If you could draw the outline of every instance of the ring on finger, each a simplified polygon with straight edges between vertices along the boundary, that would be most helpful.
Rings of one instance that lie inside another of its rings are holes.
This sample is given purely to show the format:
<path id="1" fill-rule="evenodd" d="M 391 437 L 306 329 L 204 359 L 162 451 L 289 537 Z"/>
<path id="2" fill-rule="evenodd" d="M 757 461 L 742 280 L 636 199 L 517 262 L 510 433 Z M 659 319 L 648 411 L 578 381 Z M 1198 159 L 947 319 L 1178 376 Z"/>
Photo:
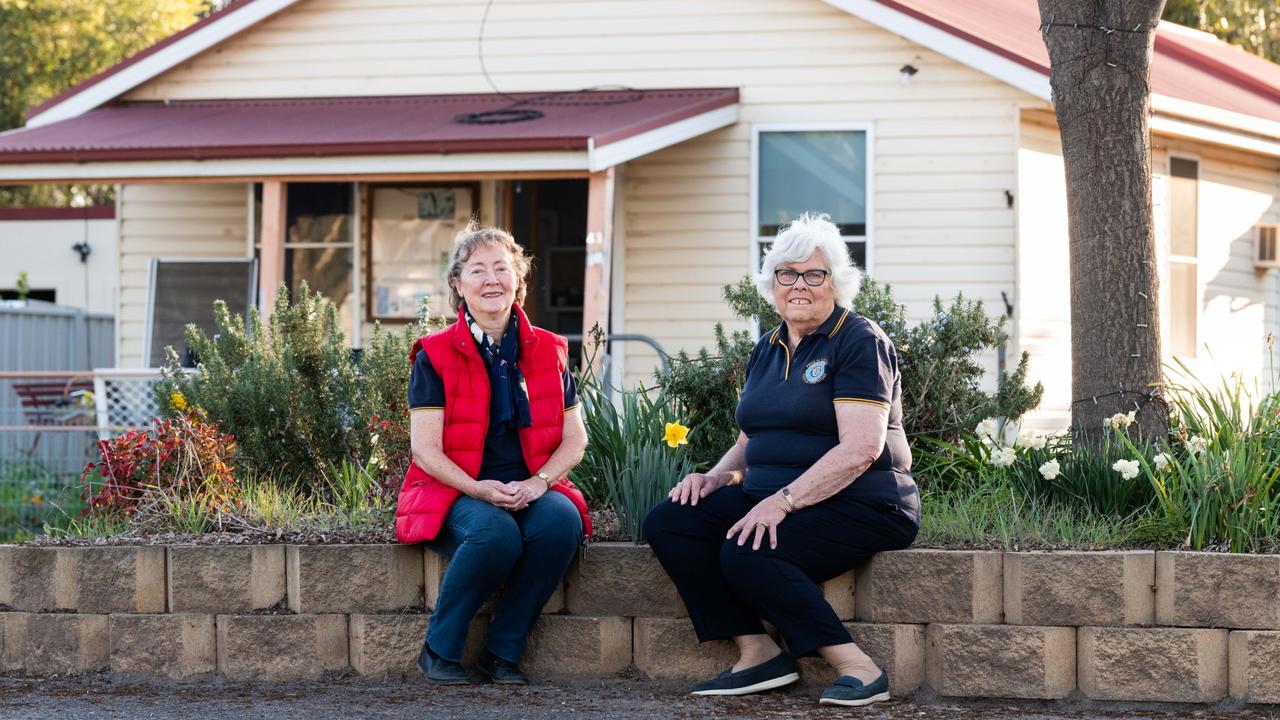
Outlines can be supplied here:
<path id="1" fill-rule="evenodd" d="M 757 528 L 762 528 L 766 529 L 770 526 L 766 523 L 764 522 L 757 522 L 756 525 Z"/>

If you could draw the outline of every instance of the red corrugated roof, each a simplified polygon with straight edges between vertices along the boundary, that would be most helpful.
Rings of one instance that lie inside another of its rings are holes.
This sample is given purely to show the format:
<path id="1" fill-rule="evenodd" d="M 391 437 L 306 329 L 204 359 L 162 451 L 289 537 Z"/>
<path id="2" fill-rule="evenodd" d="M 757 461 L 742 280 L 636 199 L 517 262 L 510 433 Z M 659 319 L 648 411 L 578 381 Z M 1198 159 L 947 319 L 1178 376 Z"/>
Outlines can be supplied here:
<path id="1" fill-rule="evenodd" d="M 126 104 L 101 108 L 61 122 L 0 134 L 0 163 L 279 157 L 587 149 L 589 141 L 600 147 L 707 112 L 738 103 L 736 88 L 588 91 L 565 93 L 545 93 L 204 101 Z M 456 121 L 459 116 L 514 108 L 542 113 L 538 119 L 498 124 L 469 124 Z"/>
<path id="2" fill-rule="evenodd" d="M 1280 121 L 1280 66 L 1209 35 L 1162 21 L 1158 26 L 1152 70 L 1152 93 L 1269 120 Z M 896 9 L 1047 75 L 1050 66 L 1047 51 L 1039 32 L 1041 21 L 1037 0 L 877 0 L 880 4 Z M 1057 18 L 1059 22 L 1078 18 Z"/>

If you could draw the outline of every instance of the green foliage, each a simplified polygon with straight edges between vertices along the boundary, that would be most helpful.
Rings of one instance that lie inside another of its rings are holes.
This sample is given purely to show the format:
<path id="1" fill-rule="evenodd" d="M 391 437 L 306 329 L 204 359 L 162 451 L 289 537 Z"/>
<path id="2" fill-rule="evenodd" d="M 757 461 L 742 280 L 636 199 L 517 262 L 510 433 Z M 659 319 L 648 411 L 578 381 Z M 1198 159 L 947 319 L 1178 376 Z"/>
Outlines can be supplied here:
<path id="1" fill-rule="evenodd" d="M 1272 393 L 1255 406 L 1253 396 L 1239 377 L 1224 379 L 1216 389 L 1194 379 L 1186 367 L 1178 363 L 1186 382 L 1170 384 L 1167 388 L 1171 412 L 1171 441 L 1165 453 L 1169 463 L 1162 468 L 1135 447 L 1144 476 L 1151 484 L 1168 522 L 1177 528 L 1186 545 L 1194 549 L 1214 548 L 1240 552 L 1274 551 L 1280 543 L 1280 525 L 1276 505 L 1280 491 L 1280 396 Z"/>
<path id="2" fill-rule="evenodd" d="M 617 513 L 622 529 L 636 541 L 640 540 L 643 520 L 648 511 L 661 500 L 675 483 L 694 469 L 686 446 L 671 448 L 663 441 L 666 424 L 679 421 L 677 411 L 665 391 L 642 388 L 623 394 L 615 405 L 592 372 L 583 371 L 578 379 L 578 390 L 585 425 L 590 440 L 582 462 L 571 472 L 571 478 L 591 503 L 610 505 Z"/>
<path id="3" fill-rule="evenodd" d="M 1177 539 L 1151 510 L 1138 510 L 1124 517 L 1100 513 L 1085 506 L 1059 502 L 1049 502 L 1028 497 L 1004 474 L 980 473 L 966 477 L 962 482 L 947 486 L 936 484 L 922 490 L 923 518 L 916 545 L 970 546 L 1009 549 L 1102 549 L 1147 546 L 1172 547 Z"/>
<path id="4" fill-rule="evenodd" d="M 29 455 L 18 455 L 17 457 L 0 460 L 0 542 L 20 541 L 40 532 L 45 524 L 64 526 L 81 513 L 84 505 L 74 478 L 60 475 L 42 461 Z"/>
<path id="5" fill-rule="evenodd" d="M 935 298 L 933 316 L 914 326 L 908 324 L 905 307 L 895 302 L 890 287 L 864 276 L 852 310 L 878 323 L 894 343 L 900 357 L 903 391 L 904 428 L 910 438 L 929 436 L 946 441 L 957 439 L 962 431 L 987 416 L 1020 417 L 1038 404 L 1044 388 L 1027 386 L 1028 357 L 1024 352 L 1017 367 L 999 382 L 994 395 L 979 388 L 984 370 L 974 357 L 1007 342 L 1002 319 L 987 316 L 981 303 L 957 297 L 948 307 Z M 701 431 L 691 440 L 691 454 L 698 467 L 711 466 L 738 436 L 734 414 L 753 342 L 745 331 L 727 333 L 717 324 L 714 350 L 702 349 L 695 356 L 682 351 L 672 359 L 671 371 L 657 380 Z M 782 323 L 773 305 L 758 294 L 750 277 L 746 277 L 722 290 L 727 304 L 739 318 L 757 322 L 763 332 Z"/>
<path id="6" fill-rule="evenodd" d="M 693 357 L 683 350 L 671 359 L 671 369 L 668 374 L 659 376 L 658 380 L 666 394 L 679 400 L 679 405 L 684 416 L 697 430 L 689 437 L 689 456 L 697 468 L 710 468 L 737 439 L 738 430 L 734 415 L 739 392 L 745 380 L 747 362 L 754 344 L 746 330 L 726 333 L 722 324 L 715 325 L 715 350 L 702 348 Z"/>
<path id="7" fill-rule="evenodd" d="M 28 272 L 24 270 L 18 273 L 16 284 L 17 299 L 20 301 L 25 301 L 29 294 L 30 289 Z"/>
<path id="8" fill-rule="evenodd" d="M 1151 507 L 1154 494 L 1150 484 L 1141 475 L 1130 479 L 1123 478 L 1113 467 L 1116 461 L 1153 456 L 1156 452 L 1150 442 L 1139 437 L 1132 441 L 1121 431 L 1103 434 L 1101 445 L 1096 447 L 1090 443 L 1073 443 L 1064 438 L 1052 438 L 1044 449 L 1026 450 L 1008 471 L 1015 484 L 1031 497 L 1058 502 L 1065 506 L 1084 507 L 1101 514 L 1118 517 Z M 1039 468 L 1051 460 L 1057 460 L 1061 473 L 1052 480 L 1046 479 Z"/>
<path id="9" fill-rule="evenodd" d="M 1163 13 L 1163 19 L 1212 33 L 1224 41 L 1241 47 L 1250 52 L 1273 61 L 1280 61 L 1280 15 L 1273 0 L 1168 0 Z"/>

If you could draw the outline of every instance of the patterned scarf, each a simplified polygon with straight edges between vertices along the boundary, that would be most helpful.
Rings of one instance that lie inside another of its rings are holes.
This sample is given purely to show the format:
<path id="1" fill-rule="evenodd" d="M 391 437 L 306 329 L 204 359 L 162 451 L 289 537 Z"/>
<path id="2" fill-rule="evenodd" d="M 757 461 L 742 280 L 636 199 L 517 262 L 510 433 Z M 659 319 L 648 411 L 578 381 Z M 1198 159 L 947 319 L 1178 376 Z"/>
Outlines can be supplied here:
<path id="1" fill-rule="evenodd" d="M 514 428 L 532 426 L 532 421 L 526 383 L 517 363 L 519 352 L 519 320 L 515 313 L 511 314 L 510 323 L 501 340 L 500 346 L 496 346 L 471 315 L 469 311 L 464 309 L 466 321 L 488 370 L 491 387 L 491 426 L 496 434 L 502 434 Z"/>

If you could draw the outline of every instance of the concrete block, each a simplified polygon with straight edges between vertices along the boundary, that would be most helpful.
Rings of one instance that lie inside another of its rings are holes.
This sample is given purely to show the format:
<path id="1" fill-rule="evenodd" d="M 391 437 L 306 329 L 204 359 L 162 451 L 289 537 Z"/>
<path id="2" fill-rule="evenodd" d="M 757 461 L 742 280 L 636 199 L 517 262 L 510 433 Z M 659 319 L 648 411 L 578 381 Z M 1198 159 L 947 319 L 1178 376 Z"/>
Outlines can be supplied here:
<path id="1" fill-rule="evenodd" d="M 399 614 L 350 615 L 350 648 L 352 668 L 361 676 L 382 678 L 397 677 L 417 677 L 420 673 L 416 661 L 429 626 L 430 616 L 416 613 L 397 613 Z M 470 624 L 467 641 L 461 659 L 464 665 L 473 665 L 483 649 L 489 619 L 488 615 L 477 615 Z"/>
<path id="2" fill-rule="evenodd" d="M 1091 699 L 1110 700 L 1212 703 L 1222 699 L 1228 691 L 1228 631 L 1209 629 L 1157 628 L 1116 628 L 1080 627 L 1078 631 L 1078 669 L 1080 690 Z"/>
<path id="3" fill-rule="evenodd" d="M 1192 552 L 1158 552 L 1156 559 L 1156 623 L 1160 625 L 1241 629 L 1280 629 L 1280 556 Z"/>
<path id="4" fill-rule="evenodd" d="M 38 612 L 58 610 L 65 611 L 74 610 L 76 601 L 75 582 L 75 569 L 72 556 L 62 552 L 63 548 L 4 546 L 0 548 L 0 603 L 12 610 Z"/>
<path id="5" fill-rule="evenodd" d="M 924 625 L 847 623 L 846 627 L 857 645 L 889 675 L 891 694 L 895 697 L 909 696 L 925 682 L 925 653 L 926 637 Z M 836 671 L 821 658 L 807 657 L 799 660 L 802 686 L 811 690 L 819 691 L 830 685 L 837 677 Z"/>
<path id="6" fill-rule="evenodd" d="M 735 644 L 728 639 L 699 643 L 689 618 L 666 618 L 638 617 L 633 622 L 634 644 L 634 663 L 639 670 L 652 678 L 698 681 L 713 677 L 733 664 L 738 656 Z"/>
<path id="7" fill-rule="evenodd" d="M 584 557 L 578 556 L 566 575 L 566 603 L 569 613 L 577 615 L 633 617 L 686 617 L 687 613 L 675 587 L 648 546 L 619 542 L 591 544 Z"/>
<path id="8" fill-rule="evenodd" d="M 1075 650 L 1076 628 L 992 625 L 964 625 L 930 624 L 927 631 L 926 670 L 928 684 L 933 691 L 944 696 L 1058 699 L 1071 695 L 1076 683 Z"/>
<path id="9" fill-rule="evenodd" d="M 1002 553 L 997 551 L 953 551 L 924 549 L 879 552 L 865 565 L 855 571 L 856 581 L 855 601 L 857 618 L 865 622 L 918 624 L 935 623 L 999 623 L 1002 619 L 1003 596 L 1002 581 Z"/>
<path id="10" fill-rule="evenodd" d="M 75 609 L 82 613 L 163 613 L 166 609 L 165 548 L 161 546 L 95 546 L 91 547 L 59 548 L 59 552 L 71 555 L 75 569 Z"/>
<path id="11" fill-rule="evenodd" d="M 416 660 L 422 646 L 428 622 L 428 615 L 402 613 L 378 615 L 354 614 L 350 616 L 350 658 L 352 668 L 359 674 L 366 677 L 407 677 L 419 672 L 416 666 Z"/>
<path id="12" fill-rule="evenodd" d="M 364 545 L 286 546 L 286 574 L 288 607 L 296 613 L 304 614 L 325 613 L 367 613 L 422 607 L 423 564 L 421 547 L 412 545 Z"/>
<path id="13" fill-rule="evenodd" d="M 566 676 L 593 678 L 611 676 L 627 668 L 632 661 L 632 619 L 620 617 L 590 617 L 559 615 L 542 615 L 534 625 L 521 666 L 529 674 L 543 677 Z"/>
<path id="14" fill-rule="evenodd" d="M 285 599 L 285 545 L 259 545 L 225 546 L 172 546 L 168 548 L 167 579 L 169 612 L 218 613 L 229 614 L 250 612 L 275 607 Z"/>
<path id="15" fill-rule="evenodd" d="M 226 678 L 232 680 L 290 680 L 319 679 L 327 674 L 346 670 L 349 662 L 347 616 L 340 615 L 218 615 L 217 620 L 217 668 Z"/>
<path id="16" fill-rule="evenodd" d="M 184 678 L 214 672 L 217 668 L 215 618 L 208 614 L 117 614 L 109 616 L 110 648 L 110 668 L 113 673 L 135 674 L 153 677 Z"/>
<path id="17" fill-rule="evenodd" d="M 821 584 L 821 588 L 825 599 L 829 603 L 839 619 L 843 621 L 853 620 L 856 614 L 855 599 L 855 572 L 851 570 Z"/>
<path id="18" fill-rule="evenodd" d="M 108 615 L 4 613 L 0 615 L 0 634 L 4 635 L 3 653 L 0 657 L 0 671 L 37 675 L 98 671 L 107 669 L 109 662 L 109 634 Z"/>
<path id="19" fill-rule="evenodd" d="M 428 549 L 424 553 L 424 585 L 426 609 L 434 613 L 443 580 L 449 564 L 449 559 Z M 558 584 L 556 589 L 543 608 L 541 612 L 550 614 L 563 612 L 565 608 L 565 596 L 563 581 Z M 478 614 L 492 614 L 496 608 L 497 602 L 503 591 L 501 588 L 479 608 Z"/>
<path id="20" fill-rule="evenodd" d="M 1280 632 L 1268 631 L 1245 630 L 1231 632 L 1229 636 L 1229 692 L 1233 699 L 1251 703 L 1280 703 Z"/>
<path id="21" fill-rule="evenodd" d="M 1005 552 L 1003 558 L 1004 622 L 1012 625 L 1063 626 L 1104 626 L 1149 625 L 1154 622 L 1155 588 L 1155 553 L 1148 551 L 1118 552 Z"/>

